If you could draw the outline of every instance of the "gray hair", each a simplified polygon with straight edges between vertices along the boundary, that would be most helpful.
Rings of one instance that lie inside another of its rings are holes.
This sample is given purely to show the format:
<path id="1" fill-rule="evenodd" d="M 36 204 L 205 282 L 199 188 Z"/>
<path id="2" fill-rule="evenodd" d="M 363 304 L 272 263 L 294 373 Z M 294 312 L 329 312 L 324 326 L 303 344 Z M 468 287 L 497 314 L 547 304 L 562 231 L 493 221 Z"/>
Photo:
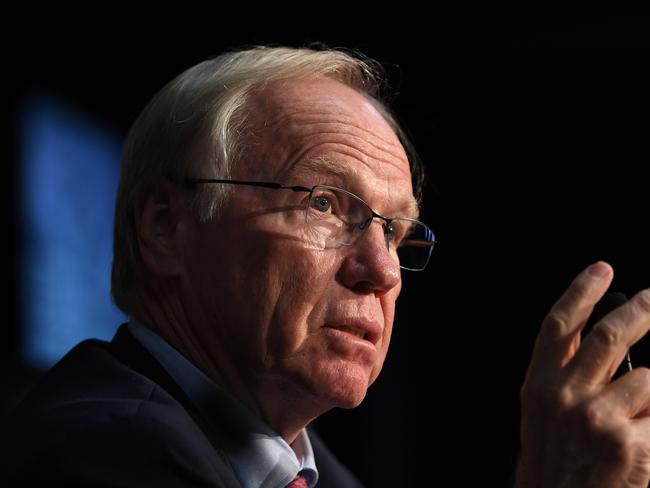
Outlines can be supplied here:
<path id="1" fill-rule="evenodd" d="M 164 86 L 147 105 L 135 121 L 125 141 L 115 210 L 114 251 L 111 282 L 113 299 L 116 305 L 126 313 L 130 313 L 129 297 L 142 263 L 138 247 L 134 218 L 137 205 L 158 186 L 164 178 L 178 183 L 191 176 L 229 179 L 233 164 L 243 153 L 249 96 L 253 91 L 275 81 L 323 76 L 342 82 L 369 98 L 395 131 L 409 155 L 416 197 L 420 199 L 422 182 L 422 167 L 412 145 L 389 110 L 380 99 L 385 82 L 382 68 L 378 63 L 360 54 L 325 48 L 296 48 L 259 46 L 243 50 L 229 52 L 191 67 Z M 204 223 L 214 218 L 230 191 L 229 185 L 199 185 L 190 202 L 199 221 Z"/>

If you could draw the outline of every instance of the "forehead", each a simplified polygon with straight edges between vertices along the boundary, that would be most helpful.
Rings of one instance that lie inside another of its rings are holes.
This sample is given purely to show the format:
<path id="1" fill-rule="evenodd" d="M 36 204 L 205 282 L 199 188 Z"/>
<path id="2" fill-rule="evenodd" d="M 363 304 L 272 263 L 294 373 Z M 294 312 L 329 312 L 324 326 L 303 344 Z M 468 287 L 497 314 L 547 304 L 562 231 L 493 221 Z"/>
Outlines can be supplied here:
<path id="1" fill-rule="evenodd" d="M 305 80 L 295 80 L 272 84 L 254 94 L 252 101 L 251 123 L 253 136 L 253 153 L 245 158 L 248 176 L 271 178 L 285 183 L 294 178 L 303 178 L 302 184 L 328 183 L 346 185 L 349 191 L 360 191 L 353 186 L 373 195 L 359 195 L 367 198 L 378 196 L 400 201 L 399 205 L 412 207 L 415 201 L 412 194 L 411 177 L 408 158 L 395 132 L 370 100 L 350 87 L 329 78 L 316 78 Z M 309 177 L 316 178 L 322 175 L 329 181 L 306 181 Z"/>

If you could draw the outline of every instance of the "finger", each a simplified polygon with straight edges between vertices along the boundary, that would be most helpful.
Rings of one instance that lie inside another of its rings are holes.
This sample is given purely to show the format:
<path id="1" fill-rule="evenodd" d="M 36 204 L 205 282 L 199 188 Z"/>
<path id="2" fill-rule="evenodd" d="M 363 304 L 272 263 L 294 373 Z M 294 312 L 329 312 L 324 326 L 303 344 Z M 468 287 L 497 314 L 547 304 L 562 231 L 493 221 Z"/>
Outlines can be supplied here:
<path id="1" fill-rule="evenodd" d="M 638 293 L 630 300 L 604 317 L 586 338 L 570 364 L 571 374 L 583 381 L 594 384 L 608 383 L 623 359 L 631 345 L 635 343 L 650 330 L 650 288 Z"/>
<path id="2" fill-rule="evenodd" d="M 573 356 L 580 343 L 580 331 L 585 325 L 595 305 L 602 297 L 611 283 L 613 276 L 613 269 L 607 263 L 599 261 L 586 269 L 576 277 L 562 296 L 553 306 L 544 320 L 534 348 L 531 369 L 540 368 L 544 370 L 560 368 L 566 364 Z"/>
<path id="3" fill-rule="evenodd" d="M 645 416 L 650 406 L 650 369 L 644 368 L 636 368 L 609 385 L 603 390 L 599 401 L 603 407 L 602 410 L 617 416 L 620 415 L 629 418 L 634 418 L 640 416 Z"/>

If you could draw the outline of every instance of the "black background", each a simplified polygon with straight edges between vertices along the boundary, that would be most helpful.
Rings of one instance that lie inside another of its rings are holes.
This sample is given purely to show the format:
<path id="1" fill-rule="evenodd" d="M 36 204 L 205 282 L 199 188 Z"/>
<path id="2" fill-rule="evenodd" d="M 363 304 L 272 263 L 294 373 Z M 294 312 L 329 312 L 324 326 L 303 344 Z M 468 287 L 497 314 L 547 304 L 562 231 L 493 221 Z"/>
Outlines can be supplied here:
<path id="1" fill-rule="evenodd" d="M 316 41 L 359 50 L 383 63 L 395 89 L 394 109 L 411 134 L 429 175 L 423 219 L 435 230 L 439 243 L 427 271 L 404 276 L 391 350 L 384 371 L 361 407 L 352 411 L 332 411 L 317 421 L 321 432 L 338 454 L 369 486 L 473 486 L 483 481 L 501 487 L 509 484 L 518 454 L 519 393 L 536 333 L 547 310 L 583 268 L 601 258 L 615 268 L 613 288 L 631 296 L 650 285 L 648 139 L 650 132 L 650 21 L 646 10 L 597 10 L 585 15 L 431 15 L 425 20 L 419 12 L 376 21 L 271 24 L 259 29 L 242 20 L 195 11 L 194 21 L 204 15 L 200 26 L 180 19 L 164 26 L 152 17 L 126 27 L 121 20 L 99 29 L 101 14 L 64 23 L 24 24 L 19 36 L 5 36 L 5 144 L 4 217 L 7 224 L 4 303 L 6 340 L 2 342 L 3 404 L 11 405 L 38 374 L 20 365 L 16 357 L 20 336 L 16 260 L 22 247 L 16 229 L 17 117 L 23 98 L 34 93 L 50 94 L 89 114 L 123 135 L 153 93 L 180 71 L 229 47 L 261 43 L 301 45 Z M 638 361 L 649 365 L 648 350 L 637 352 Z"/>

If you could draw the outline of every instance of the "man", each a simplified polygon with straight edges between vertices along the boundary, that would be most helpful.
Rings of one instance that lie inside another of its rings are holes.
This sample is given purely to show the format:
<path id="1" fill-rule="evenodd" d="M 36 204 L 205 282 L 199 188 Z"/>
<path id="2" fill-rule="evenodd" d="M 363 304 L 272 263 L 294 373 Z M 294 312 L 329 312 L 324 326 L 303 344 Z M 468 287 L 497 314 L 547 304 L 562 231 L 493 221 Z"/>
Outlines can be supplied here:
<path id="1" fill-rule="evenodd" d="M 116 214 L 113 296 L 131 320 L 120 328 L 111 344 L 90 340 L 79 345 L 59 363 L 19 409 L 3 441 L 14 449 L 1 473 L 12 482 L 107 486 L 360 486 L 306 427 L 312 420 L 334 407 L 357 407 L 382 368 L 390 340 L 396 300 L 401 288 L 401 269 L 418 270 L 426 266 L 435 239 L 427 226 L 418 222 L 419 168 L 398 125 L 377 98 L 381 81 L 372 63 L 336 51 L 276 48 L 257 48 L 225 55 L 193 67 L 166 86 L 143 111 L 126 140 Z M 594 266 L 609 276 L 597 279 L 583 273 L 553 309 L 542 330 L 523 393 L 522 456 L 517 482 L 519 486 L 645 486 L 650 475 L 648 414 L 650 399 L 647 371 L 637 370 L 610 386 L 606 375 L 628 345 L 647 331 L 650 305 L 641 293 L 602 322 L 581 348 L 578 343 L 579 329 L 611 279 L 611 269 L 601 262 Z"/>

